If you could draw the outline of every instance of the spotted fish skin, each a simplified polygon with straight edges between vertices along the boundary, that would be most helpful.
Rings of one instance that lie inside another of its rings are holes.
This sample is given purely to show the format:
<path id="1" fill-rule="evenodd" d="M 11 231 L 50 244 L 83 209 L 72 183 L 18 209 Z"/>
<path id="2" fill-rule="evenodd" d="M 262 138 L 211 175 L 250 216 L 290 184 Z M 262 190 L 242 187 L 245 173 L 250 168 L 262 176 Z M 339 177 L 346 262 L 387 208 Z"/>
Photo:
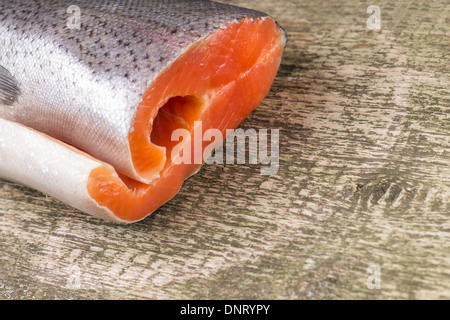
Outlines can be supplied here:
<path id="1" fill-rule="evenodd" d="M 71 14 L 66 11 L 75 1 L 25 0 L 0 0 L 0 63 L 14 78 L 20 93 L 14 101 L 7 103 L 0 101 L 0 117 L 20 123 L 82 149 L 97 158 L 113 165 L 118 171 L 136 179 L 136 174 L 130 162 L 130 147 L 127 136 L 132 129 L 136 109 L 150 83 L 190 45 L 231 22 L 240 20 L 246 17 L 257 18 L 268 16 L 256 11 L 203 0 L 153 1 L 126 0 L 116 1 L 76 1 L 81 13 L 81 29 L 70 29 L 67 24 Z"/>

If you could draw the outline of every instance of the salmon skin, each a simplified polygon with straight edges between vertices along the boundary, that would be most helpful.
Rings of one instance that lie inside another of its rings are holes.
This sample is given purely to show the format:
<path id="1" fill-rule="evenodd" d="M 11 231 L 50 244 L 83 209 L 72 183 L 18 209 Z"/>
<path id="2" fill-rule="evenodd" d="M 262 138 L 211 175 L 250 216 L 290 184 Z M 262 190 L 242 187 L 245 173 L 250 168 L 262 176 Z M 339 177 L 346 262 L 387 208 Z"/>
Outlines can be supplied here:
<path id="1" fill-rule="evenodd" d="M 286 35 L 279 25 L 268 15 L 257 11 L 204 0 L 164 1 L 101 1 L 74 1 L 30 0 L 0 1 L 0 177 L 16 181 L 40 190 L 92 215 L 123 223 L 139 221 L 177 194 L 184 180 L 199 169 L 200 164 L 175 164 L 170 156 L 175 144 L 170 140 L 173 130 L 183 128 L 193 132 L 197 123 L 201 122 L 203 131 L 213 128 L 225 132 L 238 126 L 260 103 L 267 94 L 276 75 L 286 42 Z M 194 143 L 188 137 L 183 141 L 186 145 Z"/>

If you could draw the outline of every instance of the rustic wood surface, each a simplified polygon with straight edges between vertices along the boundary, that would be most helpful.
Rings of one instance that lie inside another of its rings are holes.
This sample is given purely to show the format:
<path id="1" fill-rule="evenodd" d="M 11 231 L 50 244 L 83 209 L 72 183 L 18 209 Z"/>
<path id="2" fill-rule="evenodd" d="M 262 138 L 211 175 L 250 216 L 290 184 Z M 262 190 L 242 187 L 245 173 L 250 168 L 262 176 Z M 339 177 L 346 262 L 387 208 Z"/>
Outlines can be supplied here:
<path id="1" fill-rule="evenodd" d="M 281 68 L 272 90 L 261 106 L 243 123 L 242 128 L 280 128 L 280 170 L 276 176 L 262 176 L 257 165 L 209 165 L 186 182 L 179 195 L 143 222 L 126 226 L 99 221 L 35 191 L 6 181 L 0 181 L 0 298 L 52 299 L 207 298 L 341 299 L 350 298 L 450 298 L 450 120 L 450 62 L 450 1 L 325 1 L 321 0 L 249 1 L 234 0 L 229 2 L 271 13 L 288 32 L 289 41 Z M 366 25 L 368 5 L 381 7 L 381 30 L 369 30 Z M 368 266 L 378 266 L 381 271 L 381 288 L 372 290 L 367 287 Z"/>

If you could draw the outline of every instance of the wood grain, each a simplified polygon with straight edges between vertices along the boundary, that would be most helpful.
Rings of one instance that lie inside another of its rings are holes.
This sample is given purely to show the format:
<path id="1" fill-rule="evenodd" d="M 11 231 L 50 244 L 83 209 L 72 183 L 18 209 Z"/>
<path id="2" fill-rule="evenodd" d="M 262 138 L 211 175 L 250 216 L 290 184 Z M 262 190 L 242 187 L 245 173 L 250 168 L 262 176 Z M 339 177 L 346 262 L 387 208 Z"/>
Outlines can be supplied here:
<path id="1" fill-rule="evenodd" d="M 450 298 L 450 140 L 450 77 L 450 6 L 448 1 L 323 1 L 319 0 L 237 1 L 229 2 L 271 13 L 288 32 L 289 41 L 281 68 L 271 92 L 260 107 L 242 124 L 243 128 L 280 128 L 280 170 L 276 176 L 262 176 L 257 165 L 209 165 L 186 182 L 179 195 L 147 219 L 134 225 L 122 226 L 97 220 L 30 189 L 5 181 L 0 183 L 0 298 L 51 299 L 209 298 L 340 299 Z M 371 3 L 381 7 L 382 30 L 368 30 L 366 9 Z M 381 288 L 372 290 L 366 287 L 369 265 L 381 267 Z"/>

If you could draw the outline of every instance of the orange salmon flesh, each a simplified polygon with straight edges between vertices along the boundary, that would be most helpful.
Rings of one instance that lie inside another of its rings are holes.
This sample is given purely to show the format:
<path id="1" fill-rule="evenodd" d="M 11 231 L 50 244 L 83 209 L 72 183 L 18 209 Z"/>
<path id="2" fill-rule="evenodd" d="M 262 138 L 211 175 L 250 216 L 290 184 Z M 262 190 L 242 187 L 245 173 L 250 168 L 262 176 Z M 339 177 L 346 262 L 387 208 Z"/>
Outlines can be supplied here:
<path id="1" fill-rule="evenodd" d="M 116 173 L 113 168 L 101 167 L 93 170 L 90 174 L 87 188 L 90 196 L 101 206 L 107 208 L 120 219 L 131 222 L 143 219 L 177 194 L 184 181 L 202 166 L 198 164 L 174 164 L 171 160 L 172 149 L 178 142 L 171 141 L 171 135 L 174 130 L 180 128 L 187 129 L 193 134 L 194 121 L 201 121 L 203 132 L 211 128 L 218 129 L 225 135 L 227 129 L 234 129 L 260 104 L 269 91 L 279 67 L 286 40 L 284 33 L 271 17 L 256 19 L 245 18 L 239 22 L 233 22 L 193 44 L 155 79 L 147 89 L 136 111 L 134 126 L 128 137 L 131 148 L 132 161 L 137 173 L 147 179 L 151 180 L 151 184 L 145 184 Z M 186 143 L 194 143 L 188 139 Z"/>

